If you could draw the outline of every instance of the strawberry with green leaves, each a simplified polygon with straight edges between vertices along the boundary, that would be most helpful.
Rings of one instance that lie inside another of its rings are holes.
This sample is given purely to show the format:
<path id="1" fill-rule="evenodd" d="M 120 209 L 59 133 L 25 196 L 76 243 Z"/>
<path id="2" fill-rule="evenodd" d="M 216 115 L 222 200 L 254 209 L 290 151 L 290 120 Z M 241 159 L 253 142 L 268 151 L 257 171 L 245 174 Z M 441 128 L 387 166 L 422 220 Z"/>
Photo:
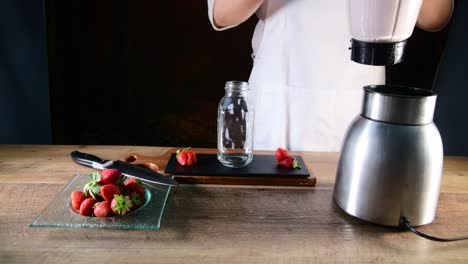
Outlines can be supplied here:
<path id="1" fill-rule="evenodd" d="M 132 210 L 133 210 L 139 207 L 144 203 L 145 199 L 145 190 L 141 181 L 137 179 L 133 178 L 131 178 L 124 182 L 123 187 L 125 191 L 131 199 L 133 204 Z"/>
<path id="2" fill-rule="evenodd" d="M 301 169 L 298 165 L 298 163 L 296 159 L 294 157 L 290 156 L 287 150 L 282 148 L 278 148 L 275 153 L 275 156 L 279 166 L 285 167 L 288 168 Z"/>
<path id="3" fill-rule="evenodd" d="M 142 183 L 140 180 L 133 178 L 128 179 L 123 185 L 123 187 L 127 194 L 137 193 L 140 197 L 145 197 L 145 191 Z"/>
<path id="4" fill-rule="evenodd" d="M 300 169 L 300 167 L 298 165 L 297 161 L 294 157 L 290 156 L 287 156 L 286 158 L 278 162 L 279 165 L 283 167 L 289 168 Z"/>
<path id="5" fill-rule="evenodd" d="M 189 146 L 188 148 L 182 149 L 177 150 L 176 154 L 176 158 L 179 164 L 185 166 L 191 166 L 197 163 L 197 159 L 196 154 Z"/>
<path id="6" fill-rule="evenodd" d="M 100 176 L 99 172 L 93 172 L 89 174 L 89 175 L 91 179 L 84 187 L 83 190 L 84 195 L 86 196 L 90 196 L 95 199 L 97 199 L 98 196 L 100 196 L 100 192 L 101 186 L 99 183 L 100 179 L 101 181 L 101 174 Z"/>
<path id="7" fill-rule="evenodd" d="M 131 209 L 133 205 L 131 200 L 129 196 L 119 195 L 114 195 L 114 197 L 111 202 L 111 210 L 117 215 L 122 215 L 120 216 L 127 214 Z"/>
<path id="8" fill-rule="evenodd" d="M 132 206 L 131 209 L 132 211 L 137 209 L 143 205 L 145 200 L 144 201 L 144 197 L 142 197 L 136 193 L 135 192 L 129 195 L 129 196 L 132 202 Z"/>

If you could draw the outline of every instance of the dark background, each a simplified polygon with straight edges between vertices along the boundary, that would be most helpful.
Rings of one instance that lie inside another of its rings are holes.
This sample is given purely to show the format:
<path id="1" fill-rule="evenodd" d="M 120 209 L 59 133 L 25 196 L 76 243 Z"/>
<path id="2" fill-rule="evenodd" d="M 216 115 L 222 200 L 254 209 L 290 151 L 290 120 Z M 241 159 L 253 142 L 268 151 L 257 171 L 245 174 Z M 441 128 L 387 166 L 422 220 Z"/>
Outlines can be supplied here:
<path id="1" fill-rule="evenodd" d="M 48 95 L 49 91 L 47 59 L 45 8 L 41 1 L 27 0 L 0 0 L 0 143 L 48 143 L 52 140 L 51 135 L 49 101 Z"/>
<path id="2" fill-rule="evenodd" d="M 224 81 L 237 79 L 247 80 L 251 69 L 250 40 L 255 21 L 250 21 L 235 29 L 220 33 L 214 31 L 208 21 L 206 1 L 190 1 L 182 3 L 175 1 L 88 1 L 83 2 L 49 1 L 48 11 L 49 52 L 51 76 L 50 94 L 51 98 L 53 142 L 60 144 L 78 143 L 83 144 L 121 144 L 208 147 L 216 146 L 216 115 L 217 103 L 224 93 Z"/>
<path id="3" fill-rule="evenodd" d="M 223 95 L 224 82 L 228 80 L 247 80 L 252 66 L 250 41 L 256 21 L 255 17 L 236 28 L 222 32 L 214 31 L 208 21 L 206 0 L 181 2 L 171 1 L 68 1 L 48 0 L 41 4 L 32 0 L 4 0 L 0 5 L 1 24 L 0 61 L 0 108 L 1 112 L 0 143 L 102 144 L 216 147 L 216 119 L 217 103 Z M 468 24 L 461 14 L 468 15 L 467 5 L 457 0 L 456 17 L 443 32 L 429 33 L 416 29 L 408 44 L 406 62 L 387 68 L 387 82 L 439 90 L 440 99 L 445 92 L 453 95 L 442 100 L 446 106 L 437 115 L 445 144 L 445 134 L 454 135 L 453 130 L 462 126 L 461 131 L 466 131 L 466 122 L 453 123 L 450 104 L 459 99 L 460 88 L 468 85 L 466 67 L 458 55 L 468 57 L 460 43 L 466 43 L 467 36 L 462 31 Z M 464 96 L 457 111 L 466 111 Z M 466 153 L 468 146 L 461 149 L 454 153 Z M 450 47 L 451 53 L 443 51 L 446 44 Z M 450 140 L 460 143 L 461 138 Z"/>

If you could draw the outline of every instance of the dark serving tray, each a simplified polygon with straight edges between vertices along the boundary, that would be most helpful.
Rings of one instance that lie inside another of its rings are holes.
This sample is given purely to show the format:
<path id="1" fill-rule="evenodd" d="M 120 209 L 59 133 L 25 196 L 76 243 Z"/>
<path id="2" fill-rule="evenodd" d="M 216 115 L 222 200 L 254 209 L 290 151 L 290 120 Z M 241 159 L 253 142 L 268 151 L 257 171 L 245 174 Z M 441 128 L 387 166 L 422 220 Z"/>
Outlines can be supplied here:
<path id="1" fill-rule="evenodd" d="M 216 154 L 197 154 L 197 163 L 192 166 L 183 166 L 178 163 L 176 159 L 176 154 L 172 154 L 169 159 L 164 172 L 168 174 L 176 175 L 207 176 L 221 176 L 244 177 L 248 176 L 257 177 L 293 178 L 306 178 L 310 176 L 310 174 L 301 156 L 293 156 L 297 159 L 298 165 L 302 168 L 300 169 L 285 168 L 277 165 L 277 161 L 274 155 L 254 155 L 252 162 L 245 167 L 241 168 L 230 168 L 223 165 L 218 161 Z"/>

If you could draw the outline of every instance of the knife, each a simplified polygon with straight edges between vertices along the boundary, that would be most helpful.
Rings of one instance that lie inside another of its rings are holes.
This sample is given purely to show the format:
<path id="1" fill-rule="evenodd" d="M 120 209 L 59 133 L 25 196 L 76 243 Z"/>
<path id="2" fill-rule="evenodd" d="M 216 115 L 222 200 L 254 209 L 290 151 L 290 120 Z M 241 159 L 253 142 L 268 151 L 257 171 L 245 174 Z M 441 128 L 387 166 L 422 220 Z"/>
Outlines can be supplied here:
<path id="1" fill-rule="evenodd" d="M 178 184 L 172 177 L 168 175 L 164 175 L 154 171 L 138 166 L 125 162 L 118 160 L 114 160 L 116 161 L 102 159 L 93 155 L 77 151 L 73 151 L 71 154 L 71 158 L 78 164 L 94 168 L 99 170 L 108 169 L 117 169 L 122 172 L 122 174 L 128 177 L 135 178 L 147 182 L 165 185 L 169 185 L 174 186 Z"/>

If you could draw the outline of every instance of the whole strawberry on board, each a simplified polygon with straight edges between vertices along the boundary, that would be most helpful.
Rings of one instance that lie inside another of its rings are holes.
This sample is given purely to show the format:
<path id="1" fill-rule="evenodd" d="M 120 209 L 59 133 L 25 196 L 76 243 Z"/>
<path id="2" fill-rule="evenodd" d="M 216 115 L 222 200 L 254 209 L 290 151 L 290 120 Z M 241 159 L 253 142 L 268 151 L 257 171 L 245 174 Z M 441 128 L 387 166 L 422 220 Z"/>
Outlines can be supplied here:
<path id="1" fill-rule="evenodd" d="M 284 167 L 288 168 L 301 169 L 298 165 L 298 164 L 297 160 L 293 157 L 289 155 L 288 151 L 282 148 L 278 148 L 275 154 L 275 156 L 278 162 L 278 165 Z"/>
<path id="2" fill-rule="evenodd" d="M 275 153 L 275 156 L 278 162 L 279 162 L 288 157 L 289 155 L 288 151 L 282 148 L 278 148 Z"/>
<path id="3" fill-rule="evenodd" d="M 197 163 L 197 159 L 196 154 L 189 146 L 188 148 L 176 150 L 176 157 L 179 164 L 185 166 L 191 166 Z"/>

